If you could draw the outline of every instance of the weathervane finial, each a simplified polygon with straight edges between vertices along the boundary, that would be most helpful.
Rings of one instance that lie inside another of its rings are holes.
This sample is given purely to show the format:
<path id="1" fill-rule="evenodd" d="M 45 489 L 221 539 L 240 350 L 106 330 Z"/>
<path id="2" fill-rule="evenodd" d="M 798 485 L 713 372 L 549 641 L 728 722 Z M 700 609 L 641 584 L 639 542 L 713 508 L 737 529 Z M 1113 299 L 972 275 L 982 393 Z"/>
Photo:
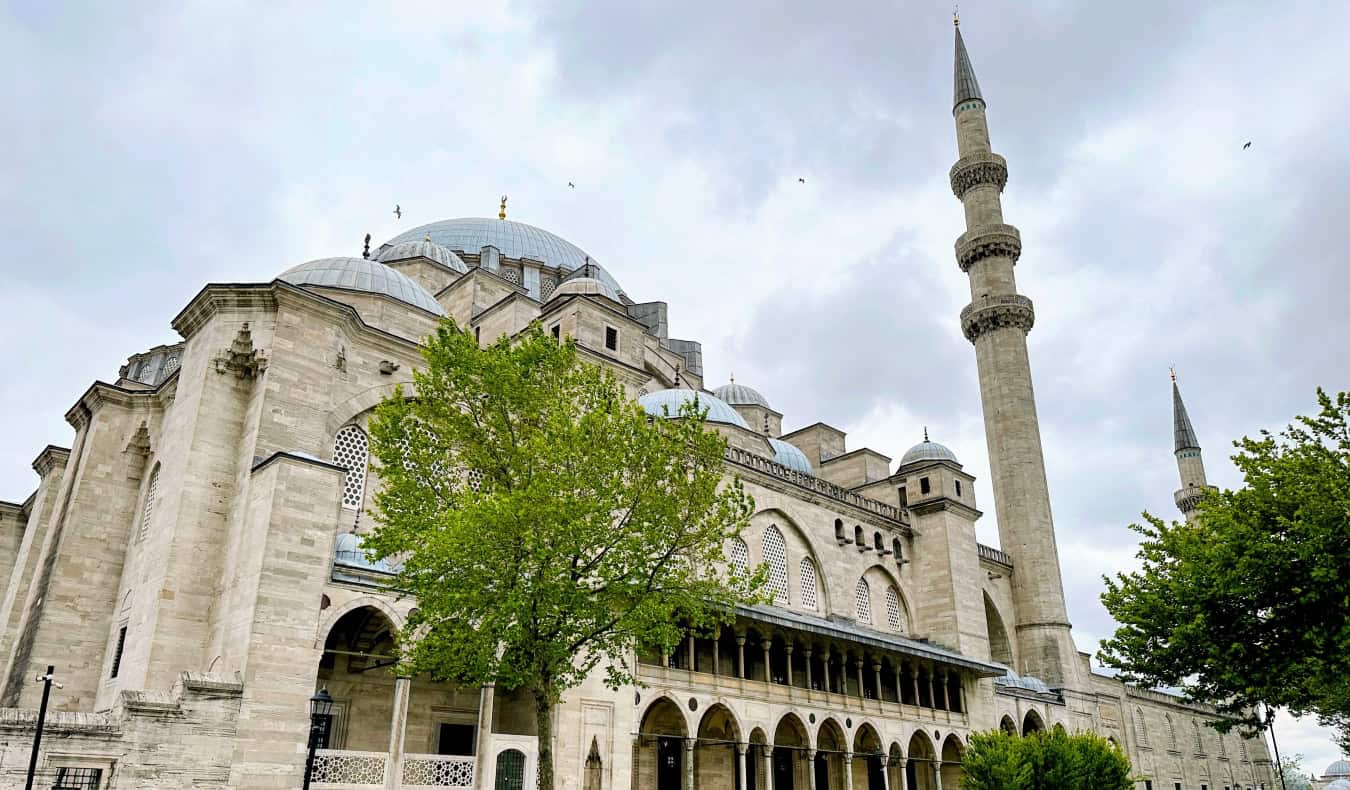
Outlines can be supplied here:
<path id="1" fill-rule="evenodd" d="M 499 220 L 506 220 L 506 208 L 508 197 L 507 195 L 503 194 L 500 199 L 499 216 L 498 214 Z"/>

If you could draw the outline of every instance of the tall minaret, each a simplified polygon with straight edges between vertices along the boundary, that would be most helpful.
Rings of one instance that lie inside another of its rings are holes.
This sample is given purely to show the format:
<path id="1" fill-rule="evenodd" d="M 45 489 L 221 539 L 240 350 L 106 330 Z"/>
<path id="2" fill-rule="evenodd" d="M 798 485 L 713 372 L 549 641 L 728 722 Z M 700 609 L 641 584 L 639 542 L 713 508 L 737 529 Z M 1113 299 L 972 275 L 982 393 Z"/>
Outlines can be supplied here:
<path id="1" fill-rule="evenodd" d="M 1213 488 L 1207 484 L 1200 446 L 1180 394 L 1174 370 L 1171 374 L 1174 419 L 1175 453 L 1182 488 L 1175 492 L 1174 497 L 1177 506 L 1189 522 L 1196 514 L 1198 503 L 1208 490 Z"/>
<path id="2" fill-rule="evenodd" d="M 964 205 L 967 231 L 955 243 L 958 265 L 969 277 L 973 302 L 961 311 L 962 332 L 975 346 L 1001 547 L 1014 561 L 1012 580 L 1020 671 L 1056 686 L 1077 686 L 1079 663 L 1068 620 L 1056 544 L 1025 335 L 1035 323 L 1032 301 L 1017 293 L 1013 269 L 1022 249 L 1018 229 L 1003 222 L 1000 195 L 1007 180 L 1006 160 L 991 151 L 984 102 L 957 22 L 955 37 L 954 113 L 960 157 L 950 171 L 951 188 Z"/>

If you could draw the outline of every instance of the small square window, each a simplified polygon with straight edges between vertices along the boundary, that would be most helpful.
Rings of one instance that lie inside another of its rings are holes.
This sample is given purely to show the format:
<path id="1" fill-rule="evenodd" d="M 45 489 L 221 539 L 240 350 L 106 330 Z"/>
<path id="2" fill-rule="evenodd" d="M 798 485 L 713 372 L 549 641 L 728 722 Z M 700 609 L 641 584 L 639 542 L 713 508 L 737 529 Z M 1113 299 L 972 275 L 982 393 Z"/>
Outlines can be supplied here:
<path id="1" fill-rule="evenodd" d="M 920 478 L 920 486 L 921 494 L 927 494 L 931 493 L 931 488 L 930 479 L 926 477 Z"/>
<path id="2" fill-rule="evenodd" d="M 474 329 L 475 341 L 481 343 L 481 327 L 475 327 Z"/>
<path id="3" fill-rule="evenodd" d="M 908 502 L 907 491 L 906 487 L 902 486 L 898 488 L 899 500 L 901 507 L 908 507 Z"/>
<path id="4" fill-rule="evenodd" d="M 608 350 L 617 351 L 618 347 L 619 333 L 617 329 L 613 327 L 606 326 L 605 331 L 605 346 Z"/>

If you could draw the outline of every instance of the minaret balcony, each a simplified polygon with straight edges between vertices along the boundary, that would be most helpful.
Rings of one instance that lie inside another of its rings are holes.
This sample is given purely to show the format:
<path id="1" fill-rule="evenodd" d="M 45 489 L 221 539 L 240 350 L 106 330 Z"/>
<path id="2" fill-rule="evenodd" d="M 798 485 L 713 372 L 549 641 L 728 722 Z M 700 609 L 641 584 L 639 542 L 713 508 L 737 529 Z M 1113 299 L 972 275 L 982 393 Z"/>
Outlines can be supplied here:
<path id="1" fill-rule="evenodd" d="M 1177 490 L 1174 494 L 1174 500 L 1179 510 L 1184 514 L 1189 515 L 1197 509 L 1200 501 L 1212 491 L 1217 490 L 1215 487 L 1206 485 L 1195 485 L 1191 484 Z"/>
<path id="2" fill-rule="evenodd" d="M 1019 329 L 1024 333 L 1029 332 L 1034 324 L 1034 309 L 1031 299 L 1014 293 L 1013 295 L 987 296 L 970 304 L 962 310 L 960 316 L 963 334 L 974 344 L 978 337 L 992 330 L 1012 327 Z"/>
<path id="3" fill-rule="evenodd" d="M 1022 247 L 1020 233 L 1016 227 L 1006 224 L 988 224 L 976 226 L 960 236 L 955 243 L 956 256 L 961 270 L 966 273 L 978 261 L 993 257 L 1008 257 L 1014 265 L 1020 257 Z"/>
<path id="4" fill-rule="evenodd" d="M 949 174 L 951 187 L 957 199 L 963 199 L 967 191 L 978 186 L 995 186 L 1001 193 L 1006 185 L 1008 177 L 1006 161 L 1002 156 L 989 152 L 980 152 L 960 158 L 952 167 Z"/>

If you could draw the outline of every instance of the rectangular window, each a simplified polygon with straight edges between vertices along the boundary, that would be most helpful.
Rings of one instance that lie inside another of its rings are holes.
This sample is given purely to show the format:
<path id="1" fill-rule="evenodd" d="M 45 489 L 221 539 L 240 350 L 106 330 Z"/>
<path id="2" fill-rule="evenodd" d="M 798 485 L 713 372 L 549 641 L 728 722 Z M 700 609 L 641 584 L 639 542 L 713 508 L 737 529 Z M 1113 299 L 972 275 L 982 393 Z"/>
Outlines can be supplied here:
<path id="1" fill-rule="evenodd" d="M 617 328 L 606 326 L 605 331 L 605 346 L 608 350 L 617 351 L 619 335 Z"/>
<path id="2" fill-rule="evenodd" d="M 560 340 L 561 336 L 561 332 L 560 323 L 553 325 L 550 330 L 553 338 L 556 340 Z"/>
<path id="3" fill-rule="evenodd" d="M 475 327 L 474 330 L 475 340 L 481 344 L 481 327 Z"/>
<path id="4" fill-rule="evenodd" d="M 116 679 L 119 673 L 127 631 L 127 625 L 122 625 L 119 630 L 110 673 L 110 679 Z"/>
<path id="5" fill-rule="evenodd" d="M 57 767 L 55 771 L 54 782 L 50 790 L 97 790 L 101 787 L 102 769 L 82 767 Z"/>
<path id="6" fill-rule="evenodd" d="M 1144 790 L 1153 790 L 1152 784 L 1151 780 L 1145 780 L 1145 786 Z"/>
<path id="7" fill-rule="evenodd" d="M 925 477 L 920 479 L 920 484 L 921 494 L 927 494 L 931 492 L 931 486 L 929 478 Z"/>
<path id="8" fill-rule="evenodd" d="M 471 724 L 441 723 L 439 727 L 437 753 L 443 755 L 451 755 L 470 756 L 475 754 L 475 740 L 476 726 Z"/>
<path id="9" fill-rule="evenodd" d="M 955 490 L 958 497 L 962 496 L 962 490 L 961 483 L 959 480 L 955 481 Z"/>
<path id="10" fill-rule="evenodd" d="M 903 508 L 908 506 L 907 494 L 907 490 L 904 486 L 900 486 L 898 490 L 900 504 Z"/>

